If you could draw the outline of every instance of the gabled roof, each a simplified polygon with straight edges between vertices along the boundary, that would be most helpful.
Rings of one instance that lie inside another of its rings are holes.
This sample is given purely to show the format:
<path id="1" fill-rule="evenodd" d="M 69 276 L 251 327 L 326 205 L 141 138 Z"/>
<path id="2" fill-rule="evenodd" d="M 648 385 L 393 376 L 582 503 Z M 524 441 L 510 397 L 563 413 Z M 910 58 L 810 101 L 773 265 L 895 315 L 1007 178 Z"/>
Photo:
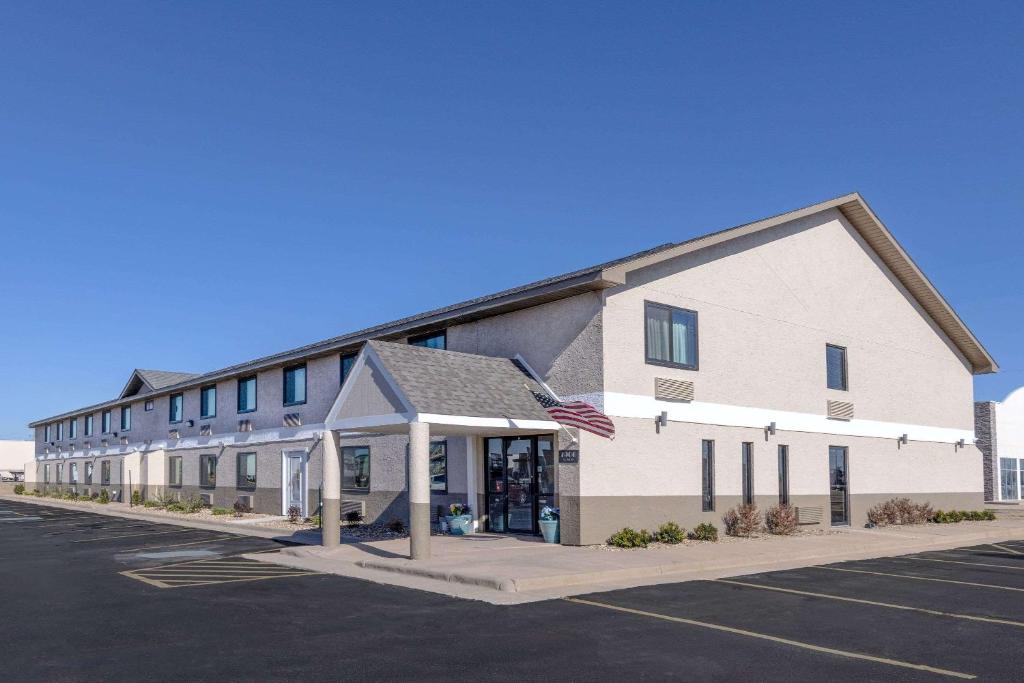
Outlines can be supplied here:
<path id="1" fill-rule="evenodd" d="M 189 373 L 153 370 L 135 369 L 121 393 L 119 398 L 124 398 L 149 393 L 182 383 L 199 376 L 197 373 Z"/>
<path id="2" fill-rule="evenodd" d="M 532 394 L 531 389 L 544 394 L 544 389 L 513 359 L 501 358 L 380 341 L 370 341 L 366 344 L 376 355 L 382 367 L 387 371 L 415 412 L 432 414 L 523 419 L 550 421 L 550 417 Z"/>
<path id="3" fill-rule="evenodd" d="M 692 251 L 771 228 L 787 222 L 832 209 L 839 210 L 968 361 L 975 375 L 996 372 L 998 367 L 994 359 L 873 212 L 859 193 L 852 193 L 771 217 L 676 243 L 665 244 L 604 263 L 447 306 L 199 375 L 173 373 L 185 378 L 152 391 L 178 390 L 318 355 L 357 350 L 362 343 L 372 339 L 399 339 L 405 336 L 434 330 L 573 296 L 584 292 L 611 288 L 625 283 L 626 273 Z M 118 404 L 117 399 L 31 422 L 30 427 Z"/>

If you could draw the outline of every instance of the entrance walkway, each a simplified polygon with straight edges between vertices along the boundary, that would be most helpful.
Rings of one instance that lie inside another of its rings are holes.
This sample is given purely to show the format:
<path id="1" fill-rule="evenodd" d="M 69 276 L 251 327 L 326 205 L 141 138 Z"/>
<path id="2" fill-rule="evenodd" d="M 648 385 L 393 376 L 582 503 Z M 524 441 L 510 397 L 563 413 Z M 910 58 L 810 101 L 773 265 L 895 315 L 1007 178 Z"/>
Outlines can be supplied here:
<path id="1" fill-rule="evenodd" d="M 333 549 L 316 546 L 288 548 L 270 558 L 259 558 L 297 568 L 336 574 L 500 604 L 521 603 L 592 592 L 654 584 L 718 578 L 852 560 L 860 560 L 971 545 L 1024 539 L 1024 519 L 1002 519 L 991 522 L 973 522 L 876 529 L 848 529 L 792 537 L 724 538 L 717 543 L 697 543 L 632 550 L 618 550 L 602 547 L 575 547 L 545 544 L 538 538 L 485 534 L 433 537 L 433 556 L 426 561 L 409 561 L 407 540 L 347 543 Z"/>

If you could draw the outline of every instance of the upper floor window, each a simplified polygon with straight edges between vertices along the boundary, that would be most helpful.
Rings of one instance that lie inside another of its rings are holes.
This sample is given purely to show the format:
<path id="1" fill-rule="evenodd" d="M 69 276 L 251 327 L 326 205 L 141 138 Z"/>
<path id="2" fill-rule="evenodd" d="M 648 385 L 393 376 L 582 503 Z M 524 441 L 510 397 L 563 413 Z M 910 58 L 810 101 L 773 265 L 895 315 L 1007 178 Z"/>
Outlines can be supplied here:
<path id="1" fill-rule="evenodd" d="M 370 449 L 366 446 L 342 447 L 342 489 L 368 489 L 370 478 Z"/>
<path id="2" fill-rule="evenodd" d="M 249 377 L 238 379 L 237 408 L 237 412 L 242 413 L 255 411 L 257 406 L 257 379 L 255 375 Z"/>
<path id="3" fill-rule="evenodd" d="M 831 389 L 844 390 L 848 390 L 847 371 L 847 352 L 846 348 L 830 344 L 826 344 L 826 351 L 827 388 Z"/>
<path id="4" fill-rule="evenodd" d="M 131 427 L 131 406 L 121 406 L 120 423 L 120 427 L 121 431 L 130 431 Z"/>
<path id="5" fill-rule="evenodd" d="M 154 401 L 151 399 L 149 399 L 144 402 L 144 411 L 147 412 L 152 411 L 154 408 Z"/>
<path id="6" fill-rule="evenodd" d="M 302 404 L 306 403 L 306 364 L 301 364 L 284 368 L 283 375 L 283 405 L 288 406 Z"/>
<path id="7" fill-rule="evenodd" d="M 415 336 L 408 338 L 408 343 L 411 345 L 437 349 L 446 349 L 446 330 Z"/>
<path id="8" fill-rule="evenodd" d="M 697 312 L 649 302 L 645 302 L 645 343 L 646 363 L 694 370 L 698 367 L 697 356 Z"/>
<path id="9" fill-rule="evenodd" d="M 169 399 L 169 423 L 178 423 L 182 421 L 183 409 L 183 394 L 179 393 L 177 394 L 172 394 Z"/>
<path id="10" fill-rule="evenodd" d="M 340 360 L 340 384 L 344 384 L 347 377 L 351 371 L 357 357 L 358 353 L 342 354 Z"/>
<path id="11" fill-rule="evenodd" d="M 77 438 L 78 426 L 78 422 L 77 418 L 72 418 L 69 422 L 69 431 L 68 438 L 72 440 Z"/>
<path id="12" fill-rule="evenodd" d="M 43 432 L 43 437 L 44 442 L 51 442 L 52 430 L 51 425 L 47 424 L 48 425 L 44 425 Z"/>
<path id="13" fill-rule="evenodd" d="M 56 429 L 56 441 L 63 441 L 63 422 L 58 422 Z"/>
<path id="14" fill-rule="evenodd" d="M 216 385 L 210 385 L 200 388 L 200 418 L 211 418 L 216 416 Z"/>
<path id="15" fill-rule="evenodd" d="M 111 412 L 109 409 L 102 411 L 101 416 L 101 433 L 105 434 L 110 433 L 111 429 Z"/>
<path id="16" fill-rule="evenodd" d="M 84 436 L 93 436 L 93 415 L 87 415 L 84 419 Z"/>

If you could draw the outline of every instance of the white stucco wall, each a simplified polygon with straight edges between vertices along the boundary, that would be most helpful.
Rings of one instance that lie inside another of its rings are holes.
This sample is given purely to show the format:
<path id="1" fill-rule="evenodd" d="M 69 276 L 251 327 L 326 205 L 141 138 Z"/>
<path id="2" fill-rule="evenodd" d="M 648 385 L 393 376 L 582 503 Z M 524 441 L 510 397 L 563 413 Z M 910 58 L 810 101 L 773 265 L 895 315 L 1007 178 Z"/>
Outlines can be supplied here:
<path id="1" fill-rule="evenodd" d="M 1024 386 L 1010 393 L 1003 402 L 996 404 L 996 433 L 998 453 L 999 457 L 1024 458 Z"/>
<path id="2" fill-rule="evenodd" d="M 0 440 L 0 470 L 21 471 L 26 471 L 32 469 L 25 464 L 34 460 L 34 442 L 27 440 Z"/>

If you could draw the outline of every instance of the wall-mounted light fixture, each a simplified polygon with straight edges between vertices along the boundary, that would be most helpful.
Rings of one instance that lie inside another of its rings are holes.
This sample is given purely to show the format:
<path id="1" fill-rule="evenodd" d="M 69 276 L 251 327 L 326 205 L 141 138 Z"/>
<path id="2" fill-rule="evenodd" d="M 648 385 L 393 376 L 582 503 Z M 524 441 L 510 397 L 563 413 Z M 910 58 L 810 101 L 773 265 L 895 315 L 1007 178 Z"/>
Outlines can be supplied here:
<path id="1" fill-rule="evenodd" d="M 194 427 L 194 420 L 190 419 L 188 420 L 187 421 L 187 426 L 191 428 L 192 427 Z"/>
<path id="2" fill-rule="evenodd" d="M 909 443 L 908 434 L 904 433 L 899 437 L 898 442 L 901 445 L 906 445 Z"/>
<path id="3" fill-rule="evenodd" d="M 767 435 L 775 436 L 776 432 L 776 422 L 772 421 L 765 427 L 765 431 Z"/>
<path id="4" fill-rule="evenodd" d="M 954 443 L 956 449 L 960 449 L 965 448 L 966 444 L 966 443 L 965 439 L 961 438 L 961 439 Z"/>
<path id="5" fill-rule="evenodd" d="M 656 416 L 656 423 L 659 427 L 663 427 L 667 426 L 668 420 L 668 416 L 667 411 L 661 411 L 660 415 Z"/>

